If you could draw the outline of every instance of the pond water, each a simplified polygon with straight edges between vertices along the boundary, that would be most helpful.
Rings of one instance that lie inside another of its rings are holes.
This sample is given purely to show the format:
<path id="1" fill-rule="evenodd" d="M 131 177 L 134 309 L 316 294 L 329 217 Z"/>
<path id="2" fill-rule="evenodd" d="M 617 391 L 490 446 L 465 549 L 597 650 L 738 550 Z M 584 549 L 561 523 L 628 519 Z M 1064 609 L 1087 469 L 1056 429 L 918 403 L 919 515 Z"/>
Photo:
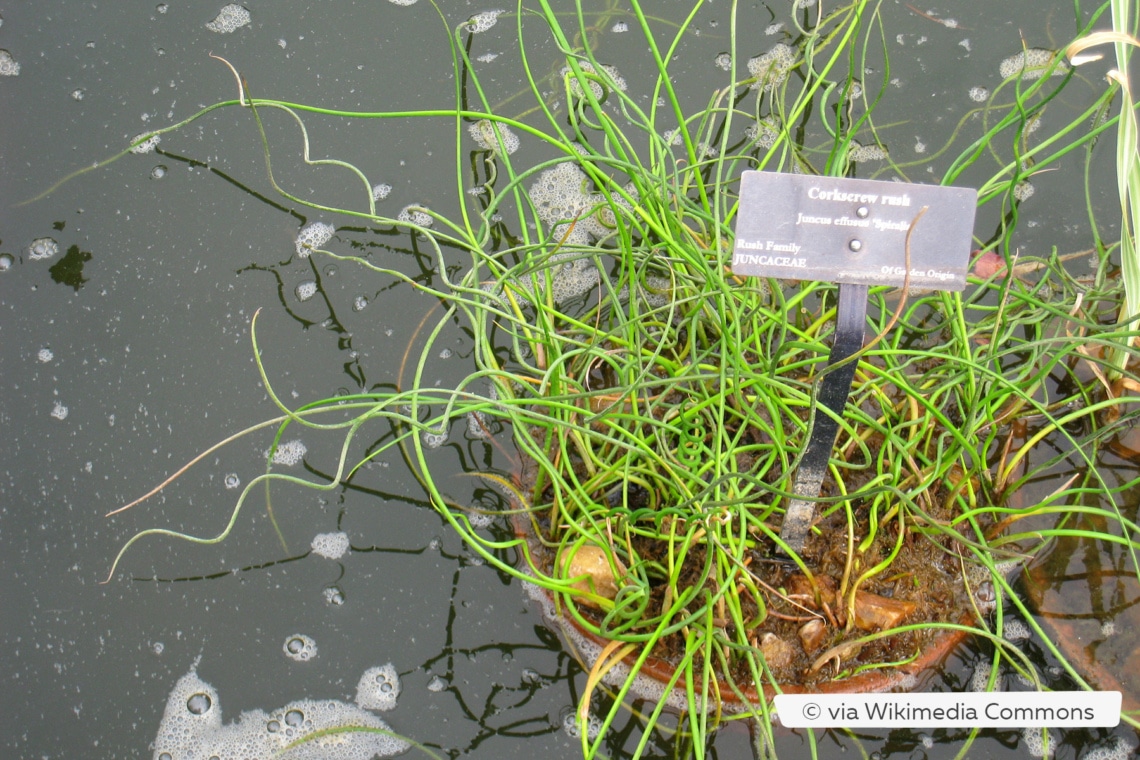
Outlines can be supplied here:
<path id="1" fill-rule="evenodd" d="M 586 677 L 515 583 L 466 548 L 436 513 L 398 455 L 380 456 L 347 485 L 322 491 L 273 486 L 270 515 L 263 491 L 254 492 L 226 542 L 207 547 L 155 536 L 135 544 L 110 582 L 103 584 L 116 553 L 135 531 L 156 526 L 211 537 L 224 528 L 242 487 L 264 470 L 272 429 L 249 435 L 207 456 L 166 491 L 111 519 L 103 515 L 134 500 L 224 437 L 278 415 L 254 363 L 249 324 L 259 309 L 258 342 L 276 393 L 291 403 L 397 384 L 405 348 L 436 303 L 406 285 L 346 263 L 296 255 L 297 230 L 314 221 L 336 226 L 333 250 L 382 252 L 412 277 L 430 282 L 433 263 L 409 234 L 314 210 L 279 196 L 267 179 L 257 127 L 242 108 L 221 109 L 162 139 L 156 149 L 77 176 L 40 199 L 24 204 L 72 172 L 120 152 L 134 136 L 186 118 L 208 104 L 236 97 L 235 77 L 210 52 L 234 63 L 254 95 L 333 108 L 390 111 L 451 105 L 455 94 L 445 26 L 428 0 L 247 3 L 252 19 L 229 33 L 209 28 L 224 2 L 82 4 L 44 0 L 0 7 L 0 62 L 19 74 L 0 77 L 0 254 L 0 373 L 6 389 L 0 415 L 9 453 L 0 469 L 0 755 L 20 758 L 149 757 L 168 699 L 194 667 L 228 722 L 247 710 L 275 711 L 303 699 L 353 702 L 361 674 L 391 662 L 401 681 L 397 706 L 382 717 L 397 732 L 449 756 L 574 758 L 580 747 L 565 728 Z M 918 181 L 934 180 L 949 162 L 932 156 L 983 92 L 1000 85 L 999 62 L 1027 47 L 1057 48 L 1073 37 L 1073 3 L 1061 0 L 975 1 L 933 7 L 883 3 L 883 31 L 893 75 L 881 138 Z M 413 202 L 456 213 L 454 121 L 339 120 L 312 115 L 305 119 L 312 156 L 352 162 L 390 190 L 376 207 L 389 217 Z M 1024 204 L 1016 245 L 1069 252 L 1086 246 L 1090 230 L 1077 158 L 1034 180 L 1034 202 Z M 304 166 L 297 126 L 280 114 L 265 115 L 276 171 L 294 194 L 335 207 L 360 207 L 361 182 L 342 168 Z M 1138 593 L 1128 556 L 1099 547 L 1083 554 L 1069 547 L 1073 582 L 1093 584 L 1082 570 L 1095 556 L 1121 580 L 1110 600 L 1078 613 L 1097 630 L 1073 635 L 1111 640 L 1113 663 L 1128 663 L 1138 643 L 1128 616 Z M 966 732 L 820 732 L 821 757 L 953 757 L 963 748 Z M 724 75 L 729 3 L 718 0 L 702 7 L 675 69 L 698 109 Z M 637 88 L 648 76 L 633 17 L 616 2 L 591 31 L 600 52 Z M 512 11 L 472 43 L 488 85 L 504 100 L 521 88 Z M 307 429 L 289 436 L 281 471 L 317 480 L 335 471 L 340 439 Z M 741 8 L 741 55 L 756 56 L 793 30 L 787 2 Z M 452 496 L 479 499 L 482 487 L 458 475 L 501 456 L 483 441 L 463 439 L 442 447 L 458 474 L 446 483 Z M 1057 731 L 1056 757 L 1084 757 L 1137 743 L 1133 730 Z M 1036 745 L 1018 730 L 980 731 L 970 755 L 1029 759 Z M 443 385 L 465 376 L 470 338 L 456 328 L 425 372 Z M 1089 193 L 1112 228 L 1115 193 L 1111 144 L 1095 155 Z M 931 682 L 961 689 L 990 658 L 984 647 L 968 645 Z M 715 737 L 713 757 L 751 757 L 748 733 L 733 728 Z M 1076 113 L 1101 90 L 1098 69 L 1056 106 Z M 1060 619 L 1081 592 L 1060 585 L 1041 604 Z M 493 7 L 441 0 L 448 27 Z M 640 724 L 630 716 L 611 739 L 617 757 L 636 744 Z M 803 734 L 777 735 L 780 756 L 799 756 L 808 749 Z M 1000 212 L 983 207 L 975 234 L 990 236 Z M 313 639 L 313 657 L 287 657 L 298 634 Z M 1121 483 L 1137 477 L 1132 463 L 1110 462 Z M 1024 647 L 1049 668 L 1047 650 L 1031 641 Z M 658 24 L 684 19 L 671 2 Z"/>

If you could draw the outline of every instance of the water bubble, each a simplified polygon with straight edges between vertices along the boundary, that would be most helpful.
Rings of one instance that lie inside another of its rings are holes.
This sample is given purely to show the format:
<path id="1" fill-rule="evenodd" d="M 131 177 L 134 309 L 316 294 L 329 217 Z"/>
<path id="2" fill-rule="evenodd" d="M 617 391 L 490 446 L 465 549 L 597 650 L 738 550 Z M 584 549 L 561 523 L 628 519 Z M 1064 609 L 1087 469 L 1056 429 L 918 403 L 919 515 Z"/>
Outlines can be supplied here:
<path id="1" fill-rule="evenodd" d="M 1035 194 L 1035 187 L 1027 180 L 1019 183 L 1014 187 L 1013 194 L 1016 200 L 1020 202 L 1024 202 Z"/>
<path id="2" fill-rule="evenodd" d="M 538 684 L 542 682 L 542 676 L 538 671 L 532 668 L 524 668 L 521 675 L 521 681 L 525 684 Z"/>
<path id="3" fill-rule="evenodd" d="M 311 251 L 319 248 L 328 242 L 335 232 L 335 228 L 331 225 L 321 222 L 313 222 L 300 230 L 295 240 L 295 246 L 298 255 L 303 258 L 308 257 Z"/>
<path id="4" fill-rule="evenodd" d="M 81 88 L 71 91 L 70 95 L 74 100 L 78 101 L 82 101 L 85 96 L 85 90 Z"/>
<path id="5" fill-rule="evenodd" d="M 165 646 L 163 642 L 156 642 L 152 645 L 152 649 L 156 655 L 160 655 L 164 652 Z"/>
<path id="6" fill-rule="evenodd" d="M 784 22 L 777 22 L 768 25 L 765 29 L 764 33 L 768 36 L 774 35 L 781 31 L 784 27 Z"/>
<path id="7" fill-rule="evenodd" d="M 354 312 L 359 312 L 363 310 L 367 307 L 369 302 L 367 297 L 363 295 L 359 295 L 354 298 L 352 307 Z"/>
<path id="8" fill-rule="evenodd" d="M 628 32 L 629 28 L 628 24 L 623 21 L 619 21 L 614 24 L 611 28 L 611 32 L 616 33 L 623 33 Z"/>
<path id="9" fill-rule="evenodd" d="M 344 604 L 345 600 L 345 596 L 343 590 L 336 586 L 328 586 L 323 591 L 323 596 L 326 603 L 331 606 L 340 606 Z"/>
<path id="10" fill-rule="evenodd" d="M 15 262 L 14 257 L 8 253 L 0 253 L 0 272 L 4 272 L 11 269 Z"/>
<path id="11" fill-rule="evenodd" d="M 446 432 L 440 433 L 434 433 L 430 431 L 424 431 L 421 436 L 424 445 L 431 449 L 436 449 L 443 445 L 448 440 L 448 435 Z"/>
<path id="12" fill-rule="evenodd" d="M 358 683 L 355 701 L 360 707 L 373 710 L 386 711 L 395 708 L 401 688 L 398 673 L 392 663 L 367 669 Z"/>
<path id="13" fill-rule="evenodd" d="M 350 549 L 350 542 L 346 533 L 339 532 L 337 533 L 324 533 L 316 535 L 311 542 L 311 550 L 320 556 L 330 559 L 339 559 Z"/>
<path id="14" fill-rule="evenodd" d="M 440 359 L 448 359 L 454 354 L 450 348 L 445 348 L 440 351 L 439 356 Z"/>
<path id="15" fill-rule="evenodd" d="M 187 710 L 194 715 L 203 715 L 210 710 L 212 703 L 211 699 L 207 694 L 199 692 L 190 696 L 186 704 Z"/>
<path id="16" fill-rule="evenodd" d="M 205 24 L 207 29 L 214 32 L 224 34 L 232 33 L 237 29 L 250 23 L 251 17 L 249 10 L 239 4 L 228 4 L 220 9 L 219 13 L 215 19 Z"/>
<path id="17" fill-rule="evenodd" d="M 299 439 L 286 442 L 280 443 L 273 456 L 272 461 L 275 464 L 279 464 L 287 466 L 294 466 L 299 463 L 307 452 L 307 448 Z"/>
<path id="18" fill-rule="evenodd" d="M 1115 621 L 1111 620 L 1107 620 L 1101 624 L 1100 632 L 1103 637 L 1107 638 L 1115 635 L 1117 631 L 1116 628 Z"/>
<path id="19" fill-rule="evenodd" d="M 496 153 L 500 152 L 499 144 L 501 139 L 503 151 L 508 155 L 513 154 L 518 148 L 520 144 L 519 138 L 505 125 L 500 124 L 484 119 L 470 124 L 468 128 L 469 133 L 482 149 Z"/>
<path id="20" fill-rule="evenodd" d="M 156 6 L 156 12 L 160 14 L 165 14 L 168 9 L 168 5 L 165 3 L 161 3 Z"/>
<path id="21" fill-rule="evenodd" d="M 46 363 L 52 361 L 54 355 L 50 348 L 44 347 L 37 352 L 37 359 L 41 362 Z"/>
<path id="22" fill-rule="evenodd" d="M 1023 80 L 1032 80 L 1041 78 L 1052 63 L 1056 55 L 1055 51 L 1039 48 L 1032 48 L 1020 52 L 1003 60 L 999 66 L 999 74 L 1004 80 L 1019 74 Z M 1063 76 L 1068 70 L 1067 64 L 1062 58 L 1053 70 L 1051 76 Z"/>
<path id="23" fill-rule="evenodd" d="M 9 51 L 0 48 L 0 76 L 18 76 L 20 72 L 20 65 L 12 56 Z"/>
<path id="24" fill-rule="evenodd" d="M 50 412 L 50 416 L 61 421 L 67 418 L 69 411 L 68 407 L 57 401 L 54 404 L 52 411 Z"/>
<path id="25" fill-rule="evenodd" d="M 762 87 L 767 90 L 773 90 L 784 82 L 795 63 L 795 51 L 785 43 L 778 43 L 769 50 L 763 54 L 749 60 L 747 66 L 750 73 L 755 79 L 754 88 Z"/>
<path id="26" fill-rule="evenodd" d="M 410 204 L 402 209 L 397 216 L 397 220 L 404 223 L 410 223 L 425 228 L 431 228 L 433 221 L 432 217 L 426 212 L 426 207 L 421 204 Z"/>
<path id="27" fill-rule="evenodd" d="M 168 170 L 166 166 L 160 164 L 153 167 L 150 174 L 151 178 L 156 180 L 161 179 L 165 176 Z"/>
<path id="28" fill-rule="evenodd" d="M 266 727 L 267 732 L 272 733 L 277 733 L 281 731 L 281 723 L 277 720 L 271 720 L 267 722 Z"/>
<path id="29" fill-rule="evenodd" d="M 304 634 L 295 634 L 287 637 L 283 646 L 283 651 L 287 657 L 298 662 L 305 662 L 314 658 L 317 654 L 317 646 L 314 639 Z"/>
<path id="30" fill-rule="evenodd" d="M 390 0 L 388 1 L 394 5 L 401 6 L 410 6 L 415 4 L 418 0 Z"/>
<path id="31" fill-rule="evenodd" d="M 173 760 L 172 755 L 164 752 L 158 756 L 158 760 Z"/>
<path id="32" fill-rule="evenodd" d="M 58 254 L 59 250 L 59 245 L 53 238 L 47 237 L 41 237 L 33 240 L 26 251 L 29 258 L 33 260 L 44 260 L 52 258 Z"/>
<path id="33" fill-rule="evenodd" d="M 717 66 L 725 71 L 729 71 L 731 69 L 732 61 L 732 56 L 728 53 L 719 53 L 714 60 L 714 61 Z"/>
<path id="34" fill-rule="evenodd" d="M 562 726 L 565 733 L 572 739 L 579 739 L 581 734 L 577 720 L 576 711 L 571 709 L 564 713 L 562 719 Z M 586 721 L 586 727 L 587 739 L 591 741 L 595 740 L 600 733 L 602 725 L 601 720 L 596 716 L 588 713 Z"/>
<path id="35" fill-rule="evenodd" d="M 284 718 L 285 724 L 292 727 L 302 726 L 305 720 L 304 713 L 300 710 L 293 709 L 286 712 Z"/>
<path id="36" fill-rule="evenodd" d="M 1028 639 L 1031 635 L 1028 626 L 1021 620 L 1015 618 L 1004 621 L 1003 630 L 1003 637 L 1010 642 L 1022 641 Z"/>
<path id="37" fill-rule="evenodd" d="M 861 145 L 854 141 L 853 142 L 848 154 L 849 160 L 856 162 L 863 162 L 886 159 L 888 155 L 887 151 L 882 147 L 877 145 Z"/>
<path id="38" fill-rule="evenodd" d="M 817 0 L 795 0 L 793 4 L 793 10 L 802 10 L 814 7 L 817 3 Z"/>
<path id="39" fill-rule="evenodd" d="M 506 11 L 501 10 L 493 10 L 479 13 L 471 17 L 467 24 L 467 30 L 473 34 L 480 33 L 488 30 L 494 26 L 497 22 L 498 16 Z"/>
<path id="40" fill-rule="evenodd" d="M 448 684 L 445 680 L 438 676 L 433 676 L 431 680 L 427 683 L 427 688 L 429 691 L 438 693 L 446 689 Z"/>
<path id="41" fill-rule="evenodd" d="M 1033 757 L 1042 758 L 1048 758 L 1053 756 L 1059 740 L 1057 733 L 1051 730 L 1045 731 L 1039 727 L 1023 729 L 1022 737 L 1026 751 Z M 1046 732 L 1048 736 L 1048 747 L 1045 738 Z"/>
<path id="42" fill-rule="evenodd" d="M 232 490 L 240 486 L 241 482 L 239 476 L 235 473 L 227 473 L 224 478 L 224 482 L 225 488 Z"/>
<path id="43" fill-rule="evenodd" d="M 153 152 L 161 140 L 161 136 L 157 134 L 152 134 L 144 140 L 136 145 L 134 144 L 147 135 L 147 133 L 143 133 L 131 138 L 130 143 L 134 146 L 130 148 L 130 152 L 136 154 L 145 154 Z"/>
<path id="44" fill-rule="evenodd" d="M 606 83 L 604 87 L 615 89 L 623 92 L 627 90 L 626 80 L 621 76 L 616 67 L 606 64 L 601 64 L 601 71 L 595 68 L 593 64 L 587 61 L 583 61 L 578 64 L 583 74 L 594 74 L 596 78 L 587 78 L 588 85 L 595 98 L 601 98 L 604 91 L 602 82 Z M 572 96 L 578 98 L 584 97 L 584 93 L 578 80 L 569 66 L 564 66 L 560 71 L 560 77 L 569 82 L 569 89 Z"/>
<path id="45" fill-rule="evenodd" d="M 767 149 L 772 147 L 775 143 L 779 136 L 779 125 L 773 116 L 767 116 L 762 119 L 749 125 L 746 131 L 746 137 L 750 140 L 754 140 L 760 148 Z"/>
<path id="46" fill-rule="evenodd" d="M 987 87 L 979 86 L 975 86 L 970 89 L 968 94 L 971 99 L 976 102 L 985 102 L 989 97 L 990 93 Z"/>
<path id="47" fill-rule="evenodd" d="M 372 196 L 374 201 L 382 200 L 388 197 L 392 190 L 391 184 L 381 183 L 372 187 Z"/>
<path id="48" fill-rule="evenodd" d="M 307 280 L 298 284 L 295 289 L 296 296 L 299 301 L 304 302 L 312 298 L 315 294 L 317 290 L 317 285 L 315 281 L 311 280 Z"/>

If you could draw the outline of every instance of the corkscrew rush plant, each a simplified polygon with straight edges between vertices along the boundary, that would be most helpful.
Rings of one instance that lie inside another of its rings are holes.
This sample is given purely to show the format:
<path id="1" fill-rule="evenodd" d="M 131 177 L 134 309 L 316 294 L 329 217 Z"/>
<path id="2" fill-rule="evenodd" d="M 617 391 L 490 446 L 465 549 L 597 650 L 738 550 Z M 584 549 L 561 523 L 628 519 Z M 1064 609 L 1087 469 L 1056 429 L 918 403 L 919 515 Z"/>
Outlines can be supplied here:
<path id="1" fill-rule="evenodd" d="M 577 714 L 583 757 L 653 754 L 654 730 L 623 749 L 607 743 L 624 703 L 673 739 L 672 753 L 699 757 L 725 721 L 751 721 L 760 752 L 774 752 L 770 695 L 790 686 L 812 688 L 904 667 L 944 632 L 966 631 L 992 644 L 993 659 L 1041 684 L 1036 666 L 1000 634 L 1011 609 L 1033 621 L 1009 574 L 1063 537 L 1081 536 L 1127 548 L 1135 574 L 1136 518 L 1121 496 L 1140 482 L 1135 472 L 1102 467 L 1108 445 L 1136 419 L 1128 390 L 1137 386 L 1131 321 L 1118 261 L 1131 245 L 1092 239 L 1079 256 L 1016 249 L 1027 182 L 1047 171 L 1082 171 L 1098 137 L 1134 120 L 1132 100 L 1115 116 L 1106 115 L 1115 90 L 1089 86 L 1059 55 L 1022 56 L 984 104 L 968 108 L 944 144 L 925 159 L 902 163 L 887 148 L 899 126 L 892 106 L 889 9 L 867 0 L 793 10 L 788 33 L 766 50 L 756 50 L 753 12 L 730 4 L 722 80 L 712 92 L 690 92 L 678 70 L 702 2 L 677 22 L 659 18 L 637 1 L 602 8 L 542 1 L 451 26 L 440 3 L 455 85 L 452 103 L 402 111 L 345 111 L 265 97 L 230 59 L 240 93 L 169 127 L 142 135 L 122 154 L 231 107 L 246 110 L 261 135 L 269 185 L 284 203 L 366 225 L 358 237 L 389 230 L 408 240 L 407 257 L 349 251 L 329 234 L 300 230 L 296 255 L 351 263 L 359 277 L 395 282 L 428 295 L 433 303 L 399 365 L 394 384 L 291 405 L 275 388 L 273 358 L 252 330 L 257 370 L 280 415 L 225 440 L 276 427 L 265 472 L 245 486 L 223 531 L 207 539 L 157 527 L 130 537 L 112 564 L 112 577 L 138 541 L 162 537 L 214 544 L 229 537 L 247 503 L 276 484 L 335 491 L 364 477 L 367 463 L 397 450 L 432 505 L 476 553 L 528 585 L 586 654 L 587 686 Z M 871 288 L 868 331 L 875 340 L 860 356 L 808 551 L 778 568 L 779 531 L 835 321 L 834 285 L 739 278 L 729 269 L 741 171 L 758 170 L 905 180 L 936 157 L 954 158 L 936 180 L 976 185 L 985 221 L 969 286 L 963 295 Z M 447 211 L 412 204 L 394 218 L 379 213 L 368 175 L 346 160 L 319 158 L 307 124 L 313 120 L 397 123 L 452 122 L 455 198 Z M 290 147 L 271 140 L 282 116 L 294 125 L 306 166 L 343 173 L 360 194 L 354 209 L 306 197 L 272 159 Z M 502 492 L 498 505 L 477 507 L 448 494 L 456 467 L 438 443 L 461 430 L 496 447 L 496 465 L 477 476 Z M 339 435 L 336 467 L 323 479 L 289 475 L 273 465 L 277 446 L 297 427 Z M 472 54 L 488 24 L 513 24 L 521 92 L 484 79 Z M 434 356 L 457 325 L 474 341 L 466 375 L 452 388 L 426 380 Z M 614 51 L 604 32 L 617 18 L 630 25 L 649 57 L 640 78 L 627 80 L 609 60 Z M 1070 33 L 1076 41 L 1098 26 L 1109 6 L 1077 7 Z M 906 613 L 864 626 L 869 600 L 898 599 Z M 805 621 L 821 620 L 825 643 L 792 656 Z M 1090 684 L 1042 634 L 1074 683 Z M 605 702 L 600 733 L 587 731 L 591 708 Z M 952 579 L 930 591 L 923 565 Z M 663 683 L 647 677 L 667 664 Z"/>

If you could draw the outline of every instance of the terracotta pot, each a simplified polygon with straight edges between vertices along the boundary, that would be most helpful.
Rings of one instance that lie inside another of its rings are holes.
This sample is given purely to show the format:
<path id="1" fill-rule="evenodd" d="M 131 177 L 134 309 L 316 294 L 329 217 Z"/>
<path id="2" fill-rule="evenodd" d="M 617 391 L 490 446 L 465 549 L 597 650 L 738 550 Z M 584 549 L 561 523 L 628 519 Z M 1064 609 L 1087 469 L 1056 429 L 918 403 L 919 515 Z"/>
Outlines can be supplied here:
<path id="1" fill-rule="evenodd" d="M 782 693 L 868 693 L 910 689 L 919 684 L 919 675 L 938 667 L 967 637 L 967 631 L 944 629 L 938 631 L 915 660 L 902 666 L 868 670 L 848 678 L 818 683 L 807 686 L 796 684 L 780 684 Z M 527 592 L 542 606 L 546 621 L 561 634 L 571 650 L 587 671 L 591 669 L 604 647 L 610 644 L 611 640 L 600 637 L 582 627 L 571 617 L 557 614 L 553 594 L 533 585 Z M 651 656 L 643 663 L 639 673 L 648 681 L 633 689 L 640 697 L 656 700 L 675 672 L 675 666 L 664 660 Z M 739 699 L 728 684 L 720 682 L 719 691 L 724 709 L 731 712 L 743 711 L 748 706 Z M 637 652 L 624 659 L 625 669 L 611 673 L 614 681 L 625 681 L 625 674 L 636 664 Z M 683 709 L 685 704 L 683 689 L 676 688 L 669 702 L 679 709 Z M 528 525 L 515 522 L 516 535 L 532 542 Z M 747 701 L 754 704 L 759 701 L 754 685 L 743 691 Z M 764 698 L 769 701 L 775 692 L 771 686 L 764 686 Z M 968 613 L 962 620 L 963 625 L 973 621 Z M 543 550 L 534 546 L 539 557 Z"/>

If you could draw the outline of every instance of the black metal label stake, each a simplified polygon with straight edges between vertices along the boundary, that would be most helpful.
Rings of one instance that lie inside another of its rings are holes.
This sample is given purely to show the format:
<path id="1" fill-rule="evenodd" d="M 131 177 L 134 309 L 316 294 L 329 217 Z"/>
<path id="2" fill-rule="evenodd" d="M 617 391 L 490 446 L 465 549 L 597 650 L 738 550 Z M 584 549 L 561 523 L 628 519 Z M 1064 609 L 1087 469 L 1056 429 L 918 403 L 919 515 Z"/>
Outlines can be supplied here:
<path id="1" fill-rule="evenodd" d="M 735 274 L 802 280 L 818 280 L 839 283 L 836 329 L 827 365 L 819 385 L 807 445 L 801 457 L 792 490 L 795 497 L 786 509 L 780 538 L 797 554 L 803 550 L 838 432 L 857 364 L 855 360 L 843 362 L 863 347 L 868 291 L 872 284 L 943 290 L 964 290 L 977 197 L 974 189 L 749 171 L 742 176 L 732 269 Z M 925 207 L 920 224 L 914 221 Z"/>

